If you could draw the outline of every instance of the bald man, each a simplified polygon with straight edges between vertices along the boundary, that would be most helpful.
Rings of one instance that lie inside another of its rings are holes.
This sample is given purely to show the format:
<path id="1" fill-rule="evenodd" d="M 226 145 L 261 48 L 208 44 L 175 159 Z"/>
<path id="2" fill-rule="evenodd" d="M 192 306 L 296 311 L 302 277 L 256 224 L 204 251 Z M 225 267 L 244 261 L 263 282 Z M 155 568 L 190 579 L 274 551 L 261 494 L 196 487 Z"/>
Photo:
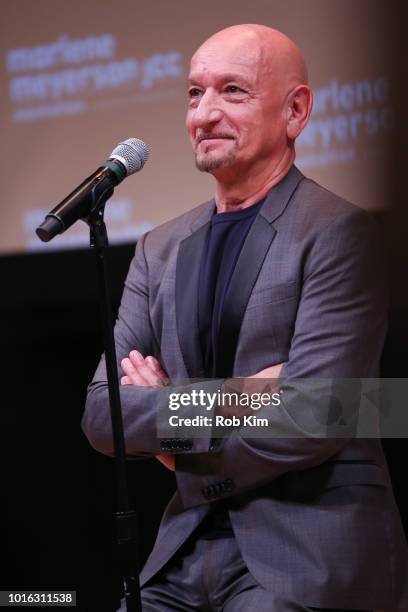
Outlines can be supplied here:
<path id="1" fill-rule="evenodd" d="M 176 474 L 177 490 L 164 515 L 154 549 L 141 575 L 143 611 L 290 612 L 312 610 L 402 610 L 408 606 L 407 550 L 380 442 L 343 436 L 311 437 L 290 415 L 288 401 L 272 414 L 275 427 L 288 433 L 287 437 L 247 437 L 237 429 L 220 438 L 177 435 L 171 438 L 158 438 L 157 419 L 161 399 L 169 384 L 185 379 L 224 380 L 221 389 L 237 380 L 272 379 L 353 379 L 377 377 L 386 324 L 386 301 L 379 257 L 379 236 L 369 215 L 304 177 L 294 165 L 295 141 L 308 120 L 313 102 L 304 59 L 296 45 L 282 33 L 261 25 L 238 25 L 216 33 L 193 55 L 189 77 L 187 127 L 198 169 L 215 177 L 215 198 L 141 237 L 128 275 L 115 332 L 127 451 L 130 456 L 154 456 Z M 113 453 L 105 366 L 103 357 L 89 389 L 83 427 L 92 445 L 103 453 Z M 303 416 L 309 408 L 295 393 L 291 400 Z M 312 386 L 308 398 L 313 409 L 323 407 Z"/>

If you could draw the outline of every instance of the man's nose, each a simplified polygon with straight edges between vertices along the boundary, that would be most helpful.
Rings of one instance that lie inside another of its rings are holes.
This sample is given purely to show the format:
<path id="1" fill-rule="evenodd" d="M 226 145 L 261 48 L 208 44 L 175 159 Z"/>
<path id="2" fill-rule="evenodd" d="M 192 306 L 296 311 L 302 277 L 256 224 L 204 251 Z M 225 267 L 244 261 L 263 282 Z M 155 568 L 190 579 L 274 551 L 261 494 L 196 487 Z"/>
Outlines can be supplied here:
<path id="1" fill-rule="evenodd" d="M 197 107 L 193 111 L 192 120 L 196 128 L 202 128 L 209 125 L 217 123 L 221 120 L 223 113 L 217 97 L 213 92 L 206 91 L 201 98 Z"/>

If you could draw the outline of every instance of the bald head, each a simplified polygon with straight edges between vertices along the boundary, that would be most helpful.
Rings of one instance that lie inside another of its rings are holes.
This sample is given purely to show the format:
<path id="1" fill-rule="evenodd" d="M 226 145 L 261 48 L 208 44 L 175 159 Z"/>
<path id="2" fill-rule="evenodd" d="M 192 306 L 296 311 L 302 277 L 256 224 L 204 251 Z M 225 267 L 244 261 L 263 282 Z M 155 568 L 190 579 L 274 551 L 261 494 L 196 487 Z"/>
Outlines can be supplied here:
<path id="1" fill-rule="evenodd" d="M 201 45 L 192 58 L 192 64 L 203 56 L 217 55 L 221 47 L 224 51 L 229 51 L 241 58 L 245 56 L 257 63 L 259 70 L 259 76 L 272 80 L 275 84 L 279 83 L 285 89 L 308 83 L 308 75 L 305 60 L 302 53 L 298 47 L 288 36 L 277 30 L 267 26 L 256 24 L 241 24 L 226 28 L 214 34 Z"/>

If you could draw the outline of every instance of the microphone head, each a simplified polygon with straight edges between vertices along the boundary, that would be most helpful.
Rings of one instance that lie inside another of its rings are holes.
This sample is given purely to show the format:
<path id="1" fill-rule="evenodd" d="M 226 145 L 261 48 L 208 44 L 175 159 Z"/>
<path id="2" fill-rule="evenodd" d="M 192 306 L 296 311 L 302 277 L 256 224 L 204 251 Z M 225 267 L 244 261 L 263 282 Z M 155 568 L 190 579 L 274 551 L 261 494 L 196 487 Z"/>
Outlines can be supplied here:
<path id="1" fill-rule="evenodd" d="M 121 162 L 126 169 L 127 173 L 127 176 L 132 174 L 141 170 L 148 158 L 148 147 L 142 140 L 134 138 L 131 138 L 119 143 L 114 149 L 108 159 L 116 159 Z"/>

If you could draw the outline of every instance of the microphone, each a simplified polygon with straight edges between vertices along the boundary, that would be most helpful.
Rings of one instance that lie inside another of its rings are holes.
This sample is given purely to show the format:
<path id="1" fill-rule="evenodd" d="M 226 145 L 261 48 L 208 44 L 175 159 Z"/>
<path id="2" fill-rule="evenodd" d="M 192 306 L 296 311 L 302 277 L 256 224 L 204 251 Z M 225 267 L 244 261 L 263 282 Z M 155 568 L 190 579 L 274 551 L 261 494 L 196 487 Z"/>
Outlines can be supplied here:
<path id="1" fill-rule="evenodd" d="M 47 214 L 44 220 L 36 230 L 37 236 L 44 242 L 48 242 L 57 235 L 64 232 L 79 219 L 86 219 L 96 204 L 104 198 L 106 200 L 113 194 L 114 188 L 126 177 L 142 169 L 148 157 L 148 147 L 141 139 L 129 138 L 116 146 L 107 160 L 59 204 Z"/>

